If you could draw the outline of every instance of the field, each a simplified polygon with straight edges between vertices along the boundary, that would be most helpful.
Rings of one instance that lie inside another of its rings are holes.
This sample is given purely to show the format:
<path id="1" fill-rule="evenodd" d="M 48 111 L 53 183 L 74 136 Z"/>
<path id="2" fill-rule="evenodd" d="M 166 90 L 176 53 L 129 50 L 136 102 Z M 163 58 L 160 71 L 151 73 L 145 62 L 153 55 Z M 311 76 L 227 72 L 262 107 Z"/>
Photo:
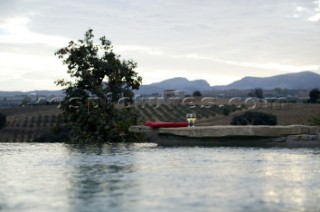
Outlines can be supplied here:
<path id="1" fill-rule="evenodd" d="M 0 130 L 0 142 L 29 142 L 41 135 L 52 130 L 60 116 L 61 111 L 57 107 L 56 105 L 42 105 L 44 106 L 22 107 L 7 109 L 1 109 L 0 112 L 7 116 L 7 122 L 6 127 Z M 228 125 L 233 117 L 234 116 L 248 110 L 248 107 L 244 108 L 239 104 L 230 106 L 226 101 L 217 103 L 210 108 L 202 107 L 199 104 L 192 107 L 186 105 L 176 104 L 163 104 L 158 107 L 154 105 L 135 106 L 139 113 L 139 123 L 143 125 L 143 122 L 148 120 L 155 121 L 185 121 L 185 114 L 189 112 L 193 112 L 197 114 L 196 126 L 215 125 Z M 320 113 L 320 104 L 286 103 L 269 105 L 258 105 L 254 110 L 273 114 L 277 116 L 279 125 L 303 124 L 307 125 L 310 118 L 314 115 Z"/>
<path id="2" fill-rule="evenodd" d="M 43 105 L 45 106 L 21 107 L 16 108 L 4 109 L 0 110 L 0 112 L 7 116 L 7 120 L 6 127 L 0 130 L 0 142 L 29 142 L 41 135 L 45 133 L 50 131 L 55 125 L 56 121 L 59 117 L 60 111 L 56 106 L 51 106 Z"/>

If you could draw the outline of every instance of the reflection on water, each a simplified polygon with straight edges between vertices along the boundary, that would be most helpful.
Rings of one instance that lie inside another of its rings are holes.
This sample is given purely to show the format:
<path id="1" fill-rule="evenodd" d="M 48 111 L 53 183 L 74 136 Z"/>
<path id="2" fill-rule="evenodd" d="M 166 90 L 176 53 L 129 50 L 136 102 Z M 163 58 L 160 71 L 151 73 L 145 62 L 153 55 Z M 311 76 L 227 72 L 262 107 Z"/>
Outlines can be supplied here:
<path id="1" fill-rule="evenodd" d="M 224 148 L 215 147 L 211 148 L 188 147 L 174 148 L 162 148 L 152 144 L 111 144 L 86 146 L 58 144 L 0 143 L 0 210 L 7 211 L 126 211 L 175 211 L 179 210 L 194 211 L 255 211 L 259 210 L 268 211 L 320 211 L 320 206 L 320 149 Z"/>
<path id="2" fill-rule="evenodd" d="M 78 211 L 84 208 L 95 208 L 100 205 L 101 210 L 104 210 L 106 205 L 111 208 L 121 208 L 121 205 L 126 205 L 126 191 L 135 190 L 134 180 L 125 179 L 127 175 L 135 170 L 134 164 L 128 160 L 128 156 L 132 157 L 132 152 L 130 149 L 130 145 L 108 145 L 98 146 L 95 145 L 91 146 L 66 146 L 70 154 L 80 155 L 80 157 L 72 157 L 69 162 L 73 164 L 72 169 L 72 174 L 69 179 L 70 185 L 71 185 L 70 194 L 72 204 L 77 212 Z M 108 201 L 107 205 L 104 201 Z"/>

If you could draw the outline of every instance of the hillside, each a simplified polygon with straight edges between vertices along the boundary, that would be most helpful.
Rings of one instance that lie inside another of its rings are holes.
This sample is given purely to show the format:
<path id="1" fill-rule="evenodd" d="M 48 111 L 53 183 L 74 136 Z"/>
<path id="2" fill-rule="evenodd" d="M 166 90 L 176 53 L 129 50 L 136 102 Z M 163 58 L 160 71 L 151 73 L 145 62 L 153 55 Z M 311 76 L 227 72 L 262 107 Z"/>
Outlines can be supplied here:
<path id="1" fill-rule="evenodd" d="M 174 78 L 162 81 L 157 83 L 153 83 L 148 85 L 142 85 L 137 93 L 148 94 L 158 93 L 162 93 L 163 90 L 171 89 L 175 89 L 187 92 L 187 93 L 191 93 L 197 90 L 203 91 L 204 90 L 210 90 L 212 89 L 208 82 L 204 80 L 197 80 L 189 81 L 188 79 L 181 77 L 176 77 L 178 78 Z"/>
<path id="2" fill-rule="evenodd" d="M 6 127 L 0 130 L 0 142 L 30 142 L 45 133 L 52 131 L 56 124 L 56 122 L 60 117 L 61 112 L 56 105 L 43 105 L 45 106 L 33 107 L 18 107 L 14 108 L 0 109 L 0 112 L 7 116 L 7 122 Z"/>
<path id="3" fill-rule="evenodd" d="M 202 91 L 219 90 L 246 89 L 261 88 L 267 90 L 271 90 L 275 88 L 299 89 L 305 89 L 320 88 L 320 75 L 316 73 L 309 71 L 302 71 L 304 72 L 277 75 L 269 77 L 252 77 L 248 76 L 241 79 L 230 84 L 221 86 L 210 86 L 206 80 L 197 80 L 191 81 L 185 78 L 179 77 L 166 80 L 157 83 L 153 83 L 148 85 L 142 85 L 136 93 L 145 94 L 162 93 L 163 90 L 170 89 L 175 89 L 184 91 L 189 94 L 197 90 Z"/>
<path id="4" fill-rule="evenodd" d="M 263 89 L 285 88 L 290 89 L 305 89 L 320 88 L 320 75 L 310 71 L 304 71 L 304 72 L 285 74 L 262 78 L 260 77 L 245 77 L 238 81 L 236 81 L 228 85 L 222 86 L 213 86 L 213 89 L 219 90 L 242 89 L 262 88 Z"/>

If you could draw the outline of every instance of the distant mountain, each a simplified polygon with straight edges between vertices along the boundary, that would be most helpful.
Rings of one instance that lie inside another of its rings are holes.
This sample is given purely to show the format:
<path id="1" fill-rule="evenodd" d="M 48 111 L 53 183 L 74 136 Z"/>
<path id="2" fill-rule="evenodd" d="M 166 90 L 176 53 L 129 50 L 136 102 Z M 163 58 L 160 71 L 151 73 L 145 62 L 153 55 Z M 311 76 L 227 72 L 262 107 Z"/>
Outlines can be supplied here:
<path id="1" fill-rule="evenodd" d="M 137 93 L 145 94 L 162 93 L 163 90 L 170 89 L 175 89 L 184 91 L 188 93 L 191 93 L 196 90 L 202 91 L 217 90 L 245 89 L 261 88 L 264 89 L 285 88 L 290 89 L 305 89 L 320 88 L 320 75 L 316 73 L 309 71 L 302 71 L 304 72 L 286 74 L 278 75 L 270 77 L 245 77 L 240 80 L 227 85 L 221 86 L 212 86 L 211 88 L 207 81 L 203 80 L 198 80 L 190 81 L 185 78 L 179 77 L 166 80 L 160 82 L 147 85 L 142 85 Z"/>
<path id="2" fill-rule="evenodd" d="M 0 91 L 0 97 L 5 97 L 20 96 L 29 95 L 37 93 L 40 96 L 60 96 L 64 95 L 64 94 L 62 90 L 51 91 L 45 90 L 38 90 L 36 91 L 29 91 L 25 92 L 19 91 Z"/>
<path id="3" fill-rule="evenodd" d="M 304 72 L 286 74 L 278 75 L 270 77 L 252 77 L 248 76 L 241 79 L 230 84 L 221 86 L 210 86 L 207 81 L 203 80 L 195 80 L 191 81 L 187 79 L 182 77 L 178 77 L 165 80 L 157 83 L 153 83 L 148 85 L 142 85 L 138 91 L 135 91 L 135 93 L 140 94 L 152 94 L 156 93 L 161 94 L 163 90 L 174 89 L 183 91 L 190 94 L 197 90 L 202 91 L 222 90 L 241 89 L 246 89 L 261 88 L 266 90 L 271 89 L 277 88 L 298 89 L 305 89 L 320 88 L 320 75 L 316 73 L 309 71 L 302 71 Z M 0 97 L 5 97 L 21 95 L 29 95 L 37 92 L 40 97 L 41 95 L 48 96 L 53 95 L 57 96 L 64 95 L 62 90 L 53 91 L 40 90 L 36 91 L 23 92 L 15 91 L 10 92 L 0 91 Z"/>
<path id="4" fill-rule="evenodd" d="M 285 74 L 262 78 L 258 77 L 245 77 L 238 81 L 236 81 L 228 85 L 222 86 L 213 86 L 212 88 L 215 90 L 219 90 L 242 89 L 250 89 L 254 88 L 271 89 L 277 88 L 298 89 L 305 89 L 320 88 L 320 75 L 316 73 L 309 71 L 304 71 L 304 72 Z"/>
<path id="5" fill-rule="evenodd" d="M 164 90 L 173 89 L 175 89 L 187 92 L 187 93 L 191 93 L 197 90 L 201 91 L 206 90 L 212 90 L 211 86 L 209 85 L 207 81 L 203 80 L 199 80 L 189 81 L 188 79 L 181 77 L 178 77 L 170 79 L 148 85 L 144 85 L 140 86 L 140 89 L 135 93 L 147 94 L 160 93 Z"/>

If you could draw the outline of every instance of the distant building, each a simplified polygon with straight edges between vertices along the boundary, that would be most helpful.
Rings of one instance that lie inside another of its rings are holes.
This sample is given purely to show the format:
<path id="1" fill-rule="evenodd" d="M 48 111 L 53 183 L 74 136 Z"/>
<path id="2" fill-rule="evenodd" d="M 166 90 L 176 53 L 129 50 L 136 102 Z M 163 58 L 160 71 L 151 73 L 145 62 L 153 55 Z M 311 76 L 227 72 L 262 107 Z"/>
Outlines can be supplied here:
<path id="1" fill-rule="evenodd" d="M 173 97 L 177 97 L 183 99 L 185 96 L 184 92 L 179 90 L 171 89 L 167 90 L 164 90 L 162 94 L 162 96 L 165 100 Z"/>

